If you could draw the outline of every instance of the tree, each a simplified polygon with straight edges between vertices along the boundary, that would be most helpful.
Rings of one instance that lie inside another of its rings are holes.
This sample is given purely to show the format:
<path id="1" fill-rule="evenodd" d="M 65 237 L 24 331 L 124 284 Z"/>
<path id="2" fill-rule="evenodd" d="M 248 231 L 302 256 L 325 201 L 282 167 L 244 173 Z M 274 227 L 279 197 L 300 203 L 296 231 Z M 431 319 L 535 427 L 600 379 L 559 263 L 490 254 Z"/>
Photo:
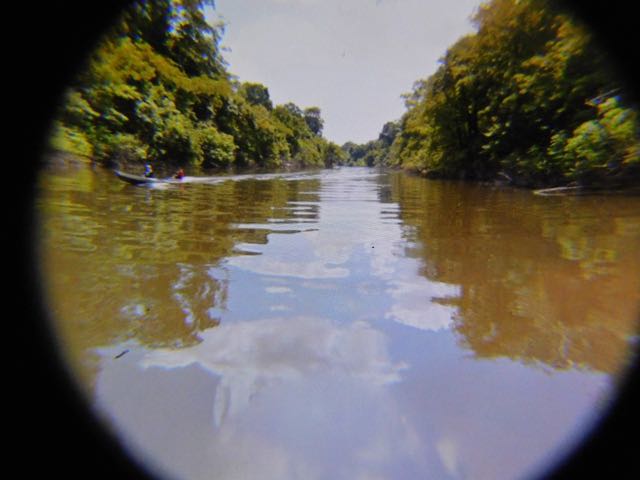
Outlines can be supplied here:
<path id="1" fill-rule="evenodd" d="M 320 108 L 316 107 L 309 107 L 304 110 L 304 119 L 308 126 L 311 131 L 314 135 L 321 136 L 324 124 L 324 122 L 321 116 L 321 112 Z"/>
<path id="2" fill-rule="evenodd" d="M 585 121 L 601 124 L 598 111 L 589 101 L 593 98 L 608 98 L 606 92 L 621 91 L 620 85 L 602 52 L 586 30 L 571 17 L 546 0 L 493 0 L 482 5 L 474 17 L 477 33 L 460 38 L 446 52 L 437 71 L 427 79 L 415 83 L 413 92 L 405 96 L 407 111 L 400 121 L 399 129 L 390 148 L 387 163 L 418 171 L 430 176 L 478 179 L 490 179 L 503 175 L 522 185 L 535 186 L 563 183 L 575 179 L 574 161 L 564 143 Z M 601 161 L 583 163 L 599 170 L 598 175 L 580 174 L 582 182 L 605 182 L 606 178 L 620 175 L 617 168 L 625 154 L 618 150 L 619 159 L 604 166 Z M 608 135 L 589 136 L 593 151 L 605 151 Z M 637 128 L 627 128 L 635 133 L 625 139 L 625 152 L 640 142 Z"/>
<path id="3" fill-rule="evenodd" d="M 346 159 L 342 161 L 347 165 L 368 166 L 381 165 L 388 164 L 388 160 L 390 152 L 390 148 L 396 136 L 400 130 L 400 122 L 387 122 L 383 127 L 377 140 L 373 140 L 359 145 L 352 142 L 348 142 L 343 145 L 342 149 L 346 155 Z"/>
<path id="4" fill-rule="evenodd" d="M 272 110 L 273 108 L 268 89 L 263 84 L 246 82 L 240 86 L 240 93 L 251 105 L 261 105 L 268 110 Z"/>
<path id="5" fill-rule="evenodd" d="M 346 152 L 333 142 L 328 142 L 326 145 L 324 155 L 324 162 L 326 167 L 332 167 L 336 165 L 341 165 L 345 164 L 348 160 L 348 156 Z"/>
<path id="6" fill-rule="evenodd" d="M 385 123 L 379 135 L 378 140 L 388 147 L 392 144 L 400 130 L 400 126 L 399 122 L 392 121 Z"/>
<path id="7" fill-rule="evenodd" d="M 563 133 L 555 134 L 548 153 L 550 157 L 563 165 L 569 179 L 587 183 L 602 182 L 606 180 L 626 183 L 640 179 L 640 147 L 637 114 L 634 110 L 622 108 L 617 98 L 613 97 L 597 104 L 597 119 L 585 122 L 578 126 L 570 137 Z"/>
<path id="8" fill-rule="evenodd" d="M 106 35 L 92 56 L 85 71 L 81 72 L 71 87 L 56 122 L 52 141 L 55 147 L 90 156 L 102 163 L 122 163 L 133 165 L 151 161 L 158 164 L 224 168 L 232 164 L 243 166 L 277 167 L 287 164 L 323 166 L 326 159 L 330 163 L 339 157 L 321 135 L 323 122 L 318 108 L 312 107 L 304 111 L 292 103 L 274 109 L 266 86 L 254 82 L 238 83 L 228 74 L 218 46 L 223 30 L 223 25 L 209 25 L 204 18 L 204 7 L 214 5 L 213 0 L 151 0 L 133 3 L 116 26 Z"/>

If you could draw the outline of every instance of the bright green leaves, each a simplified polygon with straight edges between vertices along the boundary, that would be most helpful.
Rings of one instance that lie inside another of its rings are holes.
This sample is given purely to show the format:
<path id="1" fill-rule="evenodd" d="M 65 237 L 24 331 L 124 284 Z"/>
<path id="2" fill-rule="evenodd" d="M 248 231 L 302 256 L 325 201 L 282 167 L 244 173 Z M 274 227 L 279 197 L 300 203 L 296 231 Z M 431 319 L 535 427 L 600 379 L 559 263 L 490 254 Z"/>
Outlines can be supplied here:
<path id="1" fill-rule="evenodd" d="M 570 137 L 565 133 L 554 136 L 549 152 L 552 157 L 560 159 L 564 162 L 567 168 L 567 178 L 584 181 L 604 181 L 603 177 L 610 176 L 618 178 L 633 173 L 637 174 L 640 163 L 640 147 L 637 114 L 634 110 L 622 108 L 614 96 L 599 104 L 597 108 L 598 114 L 596 119 L 585 122 L 578 126 Z"/>
<path id="2" fill-rule="evenodd" d="M 58 119 L 52 140 L 54 147 L 90 156 L 104 163 L 138 163 L 152 161 L 159 165 L 186 165 L 221 168 L 231 165 L 277 167 L 290 164 L 322 166 L 339 161 L 340 155 L 321 135 L 323 124 L 319 108 L 313 107 L 303 110 L 293 104 L 273 107 L 267 87 L 257 83 L 236 83 L 225 69 L 218 45 L 223 29 L 222 25 L 211 26 L 205 20 L 203 9 L 206 5 L 215 6 L 211 0 L 148 0 L 134 3 L 118 24 L 105 38 L 69 92 Z"/>
<path id="3" fill-rule="evenodd" d="M 232 164 L 235 160 L 235 155 L 237 147 L 232 136 L 218 131 L 213 125 L 199 129 L 197 132 L 197 140 L 200 151 L 200 157 L 202 160 L 202 166 L 207 168 L 224 167 Z"/>
<path id="4" fill-rule="evenodd" d="M 138 121 L 137 131 L 149 147 L 149 158 L 161 163 L 170 164 L 182 164 L 186 163 L 197 166 L 223 167 L 233 163 L 236 147 L 232 137 L 220 132 L 212 122 L 198 122 L 189 108 L 185 111 L 178 108 L 175 94 L 163 85 L 157 85 L 150 88 L 147 97 L 136 105 L 136 114 Z"/>
<path id="5" fill-rule="evenodd" d="M 76 128 L 66 126 L 59 121 L 56 121 L 51 132 L 51 143 L 52 147 L 58 150 L 72 153 L 76 155 L 88 157 L 93 156 L 93 147 L 83 132 Z"/>
<path id="6" fill-rule="evenodd" d="M 141 141 L 136 135 L 128 133 L 118 132 L 112 135 L 106 135 L 104 141 L 100 143 L 103 150 L 102 155 L 110 158 L 116 162 L 121 163 L 136 163 L 145 161 L 148 157 L 149 146 Z"/>
<path id="7" fill-rule="evenodd" d="M 521 185 L 560 184 L 575 180 L 585 183 L 602 183 L 629 174 L 632 165 L 638 165 L 640 139 L 636 112 L 623 107 L 606 92 L 619 91 L 619 86 L 603 54 L 585 30 L 564 13 L 552 9 L 550 2 L 543 0 L 493 0 L 482 5 L 475 16 L 478 32 L 462 38 L 449 48 L 438 70 L 428 79 L 416 82 L 413 92 L 405 97 L 408 110 L 401 121 L 401 128 L 390 150 L 389 163 L 436 176 L 488 179 L 505 174 Z M 589 105 L 589 100 L 597 96 L 604 101 L 596 109 Z"/>

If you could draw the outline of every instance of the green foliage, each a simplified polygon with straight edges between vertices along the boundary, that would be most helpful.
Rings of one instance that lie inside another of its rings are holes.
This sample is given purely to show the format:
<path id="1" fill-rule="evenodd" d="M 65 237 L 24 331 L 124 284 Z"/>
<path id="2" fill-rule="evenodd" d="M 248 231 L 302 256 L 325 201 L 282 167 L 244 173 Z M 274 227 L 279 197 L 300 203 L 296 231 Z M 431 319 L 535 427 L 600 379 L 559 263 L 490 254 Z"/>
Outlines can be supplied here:
<path id="1" fill-rule="evenodd" d="M 296 157 L 301 152 L 301 141 L 304 139 L 309 139 L 313 134 L 305 121 L 302 110 L 293 103 L 286 103 L 288 104 L 276 106 L 273 112 L 274 116 L 282 126 L 282 130 L 285 135 L 286 140 L 289 146 L 289 150 L 292 157 Z"/>
<path id="2" fill-rule="evenodd" d="M 295 165 L 326 166 L 341 160 L 321 134 L 323 123 L 319 108 L 311 107 L 304 110 L 293 104 L 273 107 L 267 87 L 258 83 L 235 83 L 227 72 L 218 46 L 223 30 L 223 25 L 211 26 L 205 21 L 203 7 L 215 5 L 211 0 L 152 0 L 134 3 L 93 54 L 86 70 L 80 74 L 68 92 L 61 109 L 52 141 L 54 147 L 89 155 L 103 163 L 130 163 L 153 162 L 157 164 L 220 168 L 236 165 L 274 168 Z"/>
<path id="3" fill-rule="evenodd" d="M 419 171 L 431 176 L 479 179 L 490 179 L 503 174 L 521 185 L 546 185 L 578 180 L 584 183 L 604 182 L 629 173 L 630 166 L 637 165 L 639 139 L 636 113 L 610 97 L 621 89 L 601 51 L 586 30 L 565 13 L 555 9 L 548 0 L 493 0 L 482 5 L 474 17 L 478 33 L 463 37 L 448 49 L 436 73 L 427 79 L 415 83 L 413 92 L 404 96 L 407 108 L 385 163 Z M 603 102 L 595 109 L 591 102 L 595 97 Z"/>
<path id="4" fill-rule="evenodd" d="M 299 151 L 293 158 L 293 160 L 305 166 L 314 166 L 319 167 L 324 166 L 324 159 L 323 155 L 324 151 L 322 142 L 312 138 L 302 138 L 299 143 Z"/>
<path id="5" fill-rule="evenodd" d="M 387 122 L 383 127 L 378 139 L 362 144 L 358 145 L 352 142 L 348 142 L 343 145 L 342 149 L 347 158 L 342 162 L 347 165 L 362 166 L 377 166 L 389 164 L 390 154 L 390 150 L 393 143 L 401 128 L 399 122 Z"/>
<path id="6" fill-rule="evenodd" d="M 136 43 L 148 45 L 156 52 L 170 60 L 181 68 L 189 77 L 202 75 L 211 77 L 226 76 L 223 60 L 219 53 L 218 45 L 223 29 L 222 25 L 210 26 L 206 21 L 203 9 L 207 6 L 215 8 L 215 0 L 145 0 L 134 2 L 124 13 L 120 22 L 107 37 L 114 38 L 122 38 L 127 37 Z"/>
<path id="7" fill-rule="evenodd" d="M 332 142 L 325 143 L 324 153 L 323 154 L 325 166 L 330 167 L 339 165 L 343 165 L 347 163 L 349 159 L 348 155 L 341 147 L 336 144 Z"/>
<path id="8" fill-rule="evenodd" d="M 561 134 L 554 135 L 549 153 L 552 158 L 556 158 L 565 163 L 568 178 L 580 181 L 604 181 L 603 177 L 612 176 L 619 178 L 631 172 L 637 172 L 640 165 L 640 149 L 637 114 L 634 110 L 622 108 L 616 98 L 610 98 L 596 106 L 598 113 L 597 118 L 583 123 L 574 130 L 571 137 Z"/>
<path id="9" fill-rule="evenodd" d="M 321 136 L 324 124 L 324 123 L 321 117 L 321 110 L 317 107 L 309 107 L 304 110 L 304 119 L 308 126 L 311 131 L 314 135 Z"/>
<path id="10" fill-rule="evenodd" d="M 130 163 L 140 163 L 144 161 L 148 158 L 147 152 L 148 146 L 139 140 L 135 135 L 127 133 L 115 133 L 115 134 L 107 136 L 107 140 L 103 143 L 104 153 L 117 162 Z"/>
<path id="11" fill-rule="evenodd" d="M 51 137 L 51 146 L 55 149 L 72 153 L 80 156 L 91 157 L 93 154 L 93 147 L 86 137 L 83 132 L 75 128 L 66 127 L 58 121 L 54 126 Z"/>
<path id="12" fill-rule="evenodd" d="M 263 84 L 246 82 L 241 85 L 240 90 L 241 95 L 252 105 L 261 105 L 268 110 L 272 110 L 273 108 L 268 89 Z"/>
<path id="13" fill-rule="evenodd" d="M 215 126 L 211 126 L 200 128 L 197 132 L 197 142 L 200 149 L 200 153 L 201 165 L 207 168 L 226 167 L 232 164 L 235 160 L 235 154 L 237 147 L 232 136 L 218 131 Z"/>

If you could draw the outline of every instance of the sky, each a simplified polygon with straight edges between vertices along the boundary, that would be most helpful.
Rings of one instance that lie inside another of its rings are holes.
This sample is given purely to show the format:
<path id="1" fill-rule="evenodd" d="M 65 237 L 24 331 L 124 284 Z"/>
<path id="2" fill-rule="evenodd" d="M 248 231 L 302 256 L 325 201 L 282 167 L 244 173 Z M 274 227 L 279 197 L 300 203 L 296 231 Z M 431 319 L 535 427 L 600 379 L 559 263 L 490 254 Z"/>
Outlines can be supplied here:
<path id="1" fill-rule="evenodd" d="M 401 95 L 411 91 L 413 83 L 432 74 L 438 68 L 438 60 L 458 38 L 474 31 L 470 18 L 481 0 L 216 0 L 216 11 L 207 15 L 210 21 L 222 20 L 226 25 L 222 41 L 223 55 L 229 66 L 229 71 L 242 81 L 262 83 L 267 86 L 274 105 L 293 102 L 301 108 L 320 107 L 324 121 L 324 137 L 341 145 L 347 141 L 362 143 L 376 139 L 385 122 L 399 119 L 405 110 Z"/>

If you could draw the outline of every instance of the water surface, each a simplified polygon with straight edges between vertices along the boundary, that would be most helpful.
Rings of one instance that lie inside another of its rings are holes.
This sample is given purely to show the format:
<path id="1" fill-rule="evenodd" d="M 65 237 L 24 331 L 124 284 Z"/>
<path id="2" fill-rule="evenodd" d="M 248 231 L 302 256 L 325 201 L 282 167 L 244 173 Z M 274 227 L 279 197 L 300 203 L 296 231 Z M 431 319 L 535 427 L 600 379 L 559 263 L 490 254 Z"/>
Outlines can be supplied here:
<path id="1" fill-rule="evenodd" d="M 640 303 L 640 197 L 537 197 L 526 191 L 429 180 L 363 168 L 340 169 L 284 175 L 233 178 L 213 184 L 170 185 L 163 188 L 136 187 L 119 182 L 111 172 L 80 165 L 52 166 L 42 174 L 38 204 L 42 231 L 42 271 L 59 345 L 96 411 L 129 449 L 159 474 L 183 479 L 374 479 L 509 479 L 536 474 L 566 453 L 598 420 L 630 358 Z"/>

